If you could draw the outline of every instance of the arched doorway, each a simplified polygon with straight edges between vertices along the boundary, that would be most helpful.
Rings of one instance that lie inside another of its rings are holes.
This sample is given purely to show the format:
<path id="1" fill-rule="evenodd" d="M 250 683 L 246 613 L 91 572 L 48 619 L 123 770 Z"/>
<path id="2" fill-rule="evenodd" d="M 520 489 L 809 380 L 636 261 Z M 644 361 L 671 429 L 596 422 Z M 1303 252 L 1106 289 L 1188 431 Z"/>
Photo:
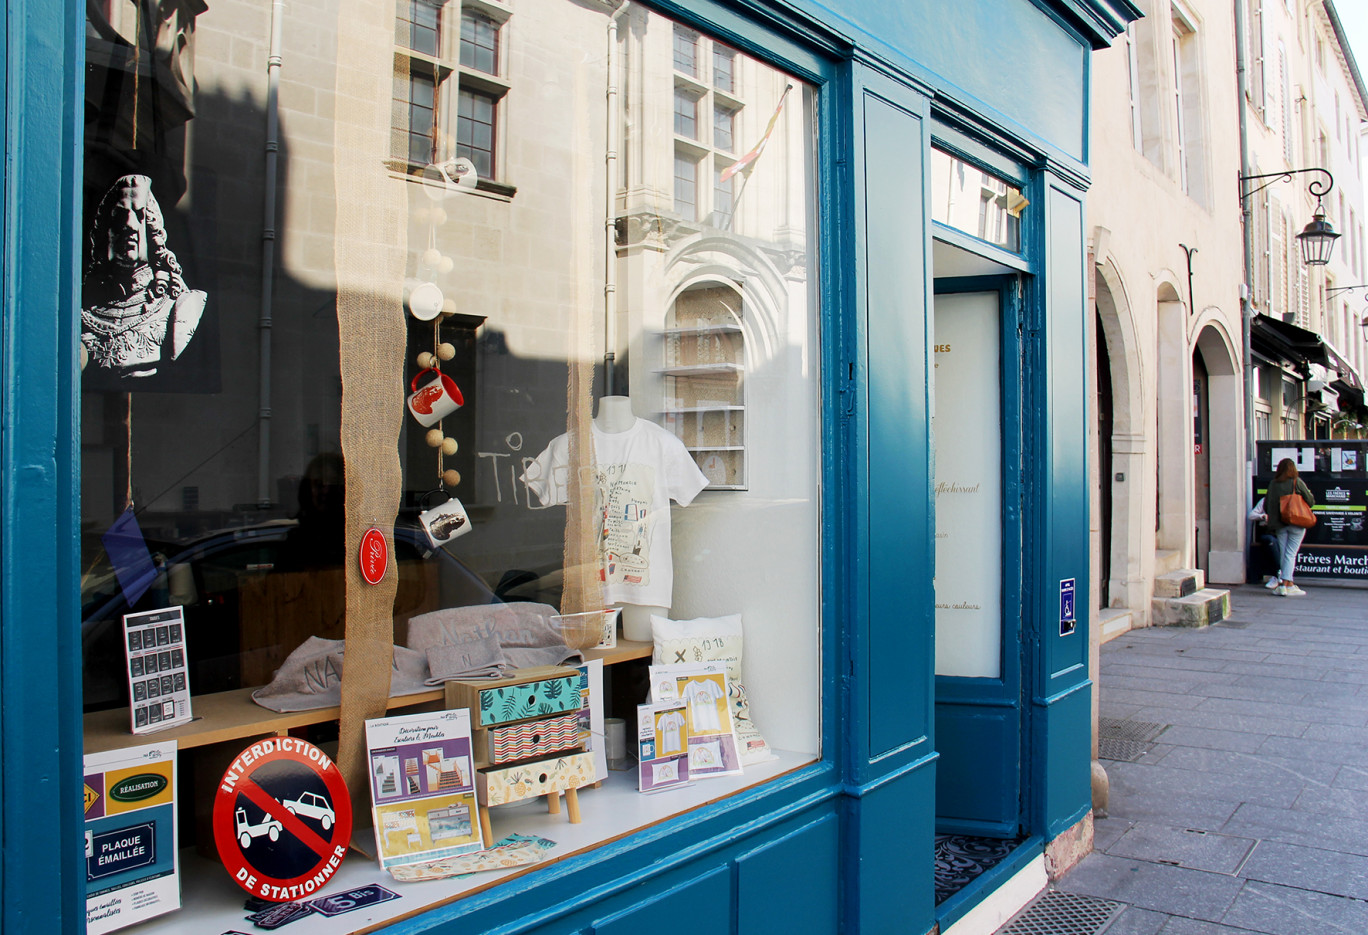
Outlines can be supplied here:
<path id="1" fill-rule="evenodd" d="M 1201 449 L 1193 464 L 1195 519 L 1198 530 L 1205 524 L 1205 533 L 1199 537 L 1197 561 L 1211 583 L 1238 583 L 1244 580 L 1245 493 L 1246 473 L 1242 442 L 1243 422 L 1242 412 L 1243 380 L 1234 343 L 1218 309 L 1206 309 L 1198 320 L 1192 355 L 1194 397 L 1201 426 Z M 1194 440 L 1199 436 L 1194 426 Z"/>
<path id="2" fill-rule="evenodd" d="M 1210 497 L 1211 478 L 1210 463 L 1210 431 L 1209 376 L 1202 352 L 1199 346 L 1192 354 L 1193 434 L 1193 498 L 1194 506 L 1193 529 L 1194 557 L 1196 566 L 1205 573 L 1209 573 L 1210 534 L 1211 530 Z"/>
<path id="3" fill-rule="evenodd" d="M 1140 358 L 1133 317 L 1120 275 L 1110 259 L 1097 264 L 1095 288 L 1096 339 L 1095 374 L 1098 445 L 1097 465 L 1099 518 L 1096 547 L 1100 559 L 1096 571 L 1094 606 L 1142 610 L 1148 606 L 1150 596 L 1142 557 L 1152 538 L 1146 527 L 1146 475 L 1145 402 L 1143 397 Z"/>

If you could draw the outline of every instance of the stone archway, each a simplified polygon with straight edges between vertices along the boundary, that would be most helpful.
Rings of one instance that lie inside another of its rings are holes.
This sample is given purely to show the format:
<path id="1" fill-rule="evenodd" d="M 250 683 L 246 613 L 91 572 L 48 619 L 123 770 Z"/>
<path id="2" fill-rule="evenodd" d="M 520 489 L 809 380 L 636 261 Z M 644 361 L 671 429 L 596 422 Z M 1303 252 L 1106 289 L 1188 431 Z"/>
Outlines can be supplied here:
<path id="1" fill-rule="evenodd" d="M 1199 355 L 1206 372 L 1206 422 L 1203 434 L 1209 449 L 1205 454 L 1211 478 L 1236 479 L 1233 483 L 1211 483 L 1204 513 L 1209 517 L 1209 544 L 1205 564 L 1210 582 L 1228 584 L 1243 582 L 1245 577 L 1244 546 L 1245 526 L 1245 466 L 1242 446 L 1243 426 L 1243 378 L 1235 346 L 1218 309 L 1206 309 L 1194 324 L 1193 356 Z"/>
<path id="2" fill-rule="evenodd" d="M 1098 440 L 1099 458 L 1097 466 L 1099 487 L 1110 507 L 1097 531 L 1096 549 L 1107 558 L 1098 564 L 1105 569 L 1106 581 L 1098 581 L 1106 595 L 1106 606 L 1129 608 L 1143 620 L 1150 601 L 1147 556 L 1152 556 L 1152 526 L 1145 518 L 1154 515 L 1148 480 L 1150 457 L 1146 440 L 1145 393 L 1140 350 L 1132 309 L 1121 276 L 1112 260 L 1097 263 L 1095 293 L 1099 350 L 1104 353 L 1108 374 L 1098 374 L 1099 409 L 1109 401 L 1110 438 Z M 1110 401 L 1099 398 L 1109 383 Z M 1099 368 L 1104 363 L 1099 353 Z"/>
<path id="3" fill-rule="evenodd" d="M 1157 350 L 1156 412 L 1157 479 L 1155 527 L 1156 549 L 1178 553 L 1178 567 L 1192 569 L 1194 557 L 1192 516 L 1194 499 L 1192 458 L 1193 444 L 1192 371 L 1192 347 L 1189 341 L 1188 308 L 1181 298 L 1176 277 L 1167 269 L 1160 274 L 1156 290 Z"/>

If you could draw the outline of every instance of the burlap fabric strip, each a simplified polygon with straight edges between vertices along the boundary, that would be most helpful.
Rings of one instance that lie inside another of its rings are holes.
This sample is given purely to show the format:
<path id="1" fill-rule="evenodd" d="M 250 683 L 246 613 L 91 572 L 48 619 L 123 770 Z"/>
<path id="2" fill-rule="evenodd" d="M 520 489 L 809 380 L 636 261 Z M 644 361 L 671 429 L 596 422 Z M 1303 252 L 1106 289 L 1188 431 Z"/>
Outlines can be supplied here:
<path id="1" fill-rule="evenodd" d="M 342 684 L 338 763 L 354 797 L 366 798 L 364 720 L 385 714 L 393 649 L 393 610 L 398 577 L 393 564 L 379 585 L 368 585 L 359 573 L 358 550 L 364 531 L 375 525 L 385 533 L 393 559 L 393 522 L 399 506 L 402 480 L 397 441 L 403 417 L 404 314 L 402 288 L 407 247 L 405 182 L 388 174 L 392 90 L 394 81 L 393 26 L 397 12 L 393 0 L 338 0 L 334 189 L 336 200 L 334 251 L 338 286 L 337 301 L 342 387 L 341 439 L 346 468 L 346 667 Z"/>
<path id="2" fill-rule="evenodd" d="M 573 228 L 570 233 L 570 280 L 574 285 L 575 305 L 568 321 L 567 346 L 568 366 L 567 409 L 568 458 L 571 467 L 564 536 L 564 576 L 561 613 L 574 613 L 603 608 L 598 544 L 602 521 L 593 467 L 592 419 L 594 370 L 603 333 L 601 326 L 602 308 L 594 287 L 600 282 L 590 273 L 604 261 L 594 255 L 589 234 L 595 230 L 595 205 L 603 203 L 596 187 L 587 191 L 584 185 L 570 185 Z M 585 108 L 577 108 L 574 127 L 575 143 L 571 150 L 575 155 L 572 179 L 593 178 L 593 163 L 586 155 L 595 151 Z M 575 70 L 573 100 L 584 100 L 585 66 L 581 61 Z"/>

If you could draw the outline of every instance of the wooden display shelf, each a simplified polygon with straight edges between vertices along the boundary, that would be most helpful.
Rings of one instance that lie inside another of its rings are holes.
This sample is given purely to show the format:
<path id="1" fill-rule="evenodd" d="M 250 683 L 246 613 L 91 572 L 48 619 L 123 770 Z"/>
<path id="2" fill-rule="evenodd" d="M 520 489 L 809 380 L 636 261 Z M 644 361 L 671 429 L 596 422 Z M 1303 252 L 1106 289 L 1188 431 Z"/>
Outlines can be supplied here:
<path id="1" fill-rule="evenodd" d="M 250 698 L 254 687 L 194 696 L 191 703 L 194 720 L 186 724 L 153 733 L 133 735 L 129 730 L 129 711 L 126 706 L 84 715 L 84 751 L 93 753 L 147 743 L 175 740 L 180 750 L 249 737 L 286 732 L 292 729 L 335 720 L 340 716 L 340 707 L 334 706 L 297 712 L 277 713 L 259 705 Z M 619 640 L 615 649 L 583 651 L 586 659 L 602 659 L 605 665 L 652 656 L 653 643 Z M 445 692 L 440 686 L 424 692 L 390 698 L 386 710 L 412 707 L 426 703 L 443 703 Z"/>

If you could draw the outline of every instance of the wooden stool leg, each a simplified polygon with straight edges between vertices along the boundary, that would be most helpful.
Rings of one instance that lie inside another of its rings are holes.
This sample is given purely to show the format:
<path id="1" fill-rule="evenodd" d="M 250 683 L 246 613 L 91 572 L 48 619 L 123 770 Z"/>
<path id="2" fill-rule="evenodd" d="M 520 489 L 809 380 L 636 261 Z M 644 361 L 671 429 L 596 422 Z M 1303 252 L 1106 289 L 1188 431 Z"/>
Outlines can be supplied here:
<path id="1" fill-rule="evenodd" d="M 577 788 L 572 786 L 566 790 L 565 794 L 567 806 L 567 811 L 569 822 L 573 824 L 578 824 L 581 820 L 581 815 L 579 807 L 577 792 Z"/>
<path id="2" fill-rule="evenodd" d="M 493 846 L 494 840 L 487 807 L 480 810 L 479 818 L 481 830 L 486 848 Z"/>
<path id="3" fill-rule="evenodd" d="M 560 793 L 556 792 L 551 792 L 545 796 L 548 803 L 548 813 L 552 815 L 557 815 L 561 812 L 560 799 Z"/>

